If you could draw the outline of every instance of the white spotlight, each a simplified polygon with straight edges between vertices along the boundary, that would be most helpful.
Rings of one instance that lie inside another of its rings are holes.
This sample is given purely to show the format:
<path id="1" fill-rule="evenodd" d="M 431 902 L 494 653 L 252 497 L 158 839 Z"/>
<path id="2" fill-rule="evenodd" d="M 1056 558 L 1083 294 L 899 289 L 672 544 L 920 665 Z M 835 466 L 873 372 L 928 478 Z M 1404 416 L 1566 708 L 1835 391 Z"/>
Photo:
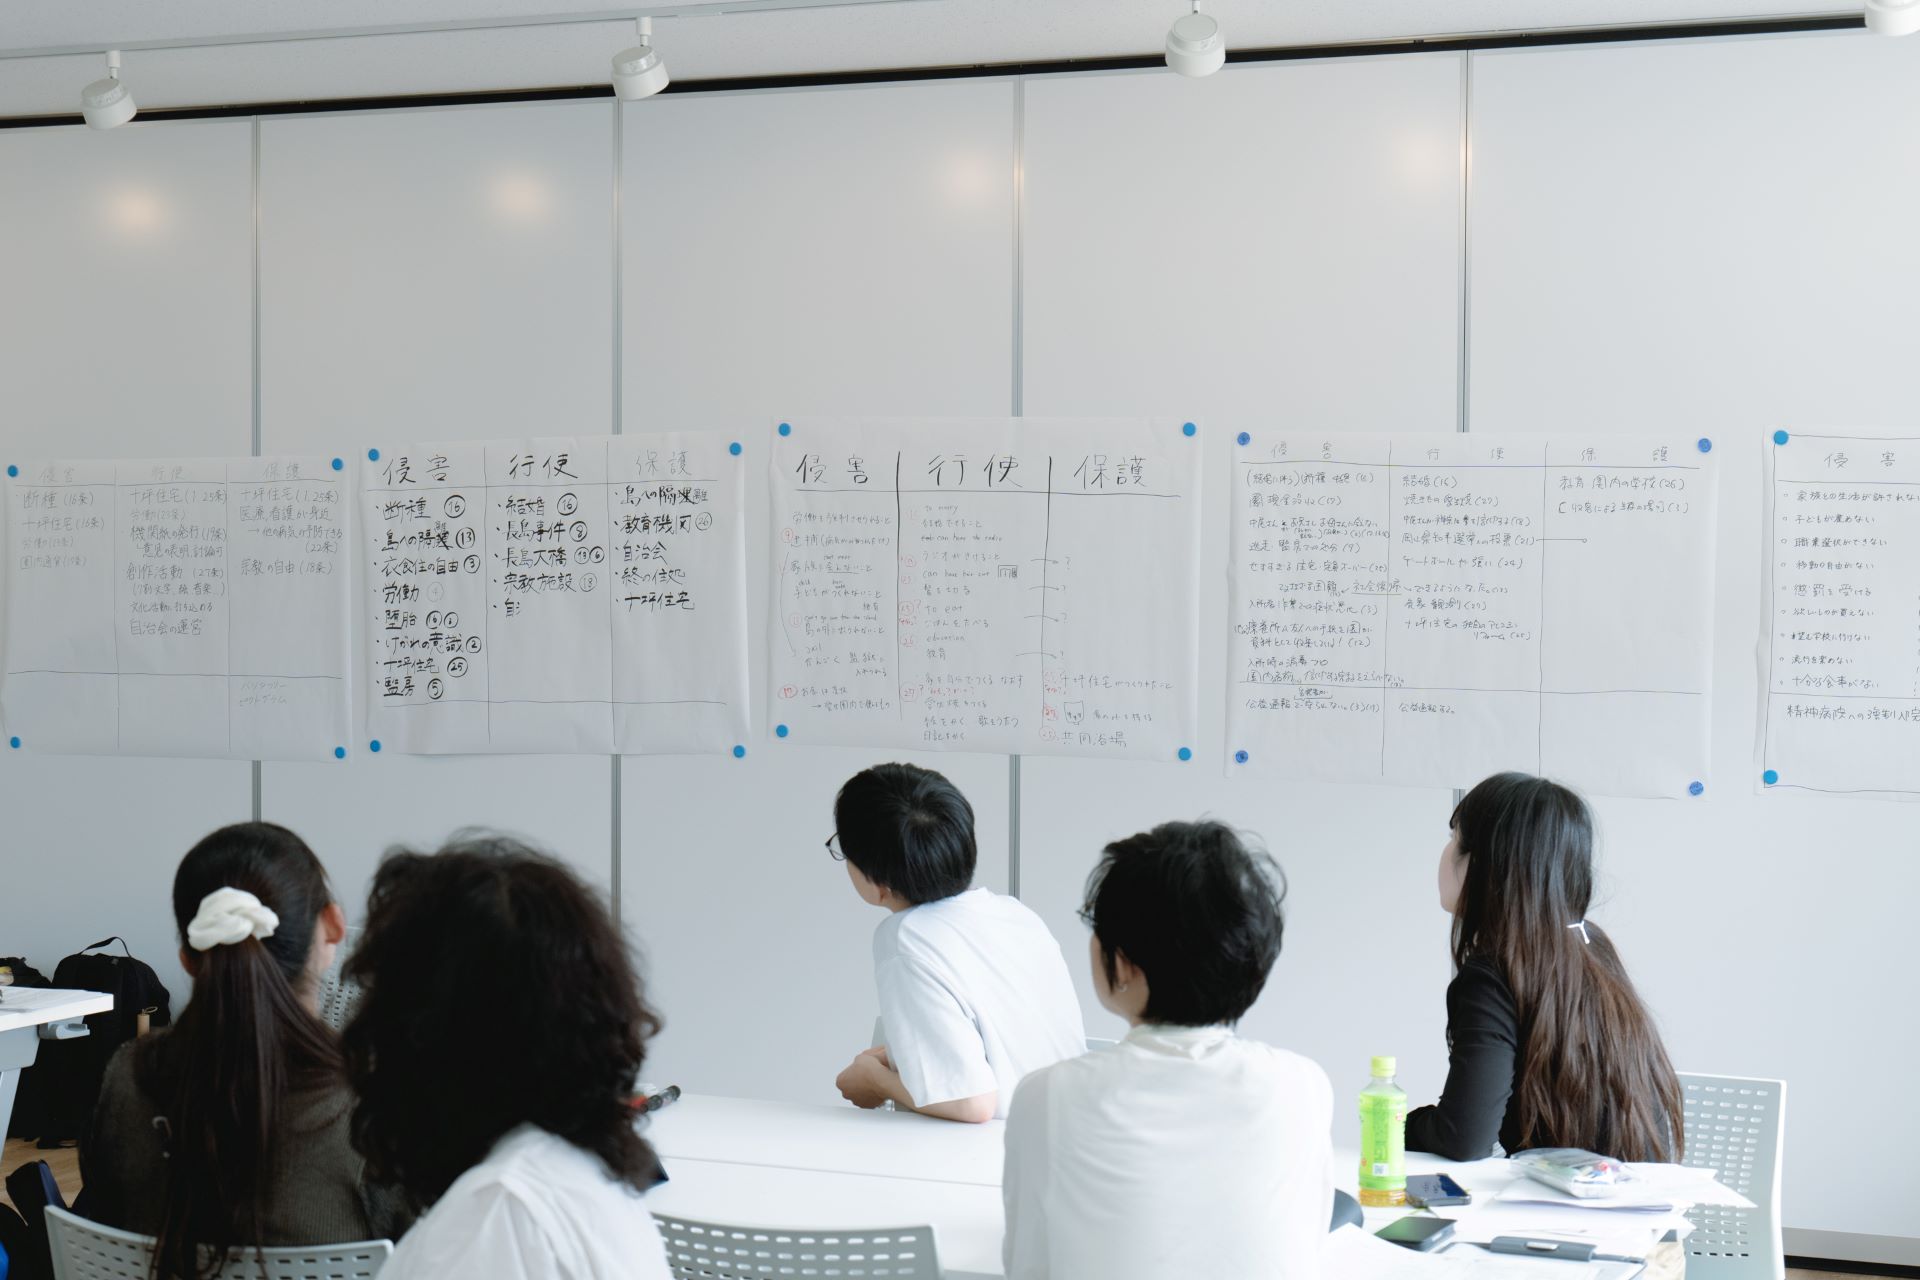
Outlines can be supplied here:
<path id="1" fill-rule="evenodd" d="M 120 81 L 121 53 L 115 50 L 106 53 L 107 77 L 88 84 L 81 93 L 82 112 L 86 125 L 97 130 L 112 129 L 134 118 L 137 108 L 128 88 Z"/>
<path id="2" fill-rule="evenodd" d="M 1169 32 L 1166 43 L 1165 58 L 1169 68 L 1187 77 L 1206 77 L 1224 65 L 1226 50 L 1217 20 L 1199 11 L 1199 0 L 1194 0 L 1193 12 L 1176 20 Z"/>
<path id="3" fill-rule="evenodd" d="M 637 20 L 639 44 L 616 55 L 612 61 L 612 80 L 617 97 L 622 100 L 636 100 L 658 93 L 669 85 L 669 75 L 657 51 L 651 47 L 651 18 L 641 16 Z"/>
<path id="4" fill-rule="evenodd" d="M 1920 31 L 1920 0 L 1867 0 L 1865 11 L 1866 23 L 1869 29 L 1881 35 L 1894 36 L 1909 35 Z"/>

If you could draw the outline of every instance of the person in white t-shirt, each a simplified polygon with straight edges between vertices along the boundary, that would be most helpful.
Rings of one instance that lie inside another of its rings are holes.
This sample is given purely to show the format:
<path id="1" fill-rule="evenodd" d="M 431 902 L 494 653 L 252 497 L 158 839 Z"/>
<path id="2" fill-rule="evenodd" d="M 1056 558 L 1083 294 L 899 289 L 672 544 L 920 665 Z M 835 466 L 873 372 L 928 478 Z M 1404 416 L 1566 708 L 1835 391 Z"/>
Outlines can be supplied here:
<path id="1" fill-rule="evenodd" d="M 891 912 L 874 934 L 873 951 L 883 1042 L 857 1056 L 835 1081 L 844 1098 L 865 1109 L 887 1103 L 944 1119 L 978 1123 L 1005 1115 L 1016 1085 L 1028 1073 L 1085 1050 L 1082 1016 L 1060 948 L 1038 916 L 1014 898 L 971 886 L 977 858 L 972 809 L 962 793 L 940 773 L 895 762 L 867 769 L 844 784 L 835 802 L 836 834 L 826 842 L 864 901 Z"/>
<path id="2" fill-rule="evenodd" d="M 1007 1121 L 1003 1189 L 1006 1219 L 1004 1258 L 1008 1280 L 1099 1276 L 1103 1280 L 1161 1280 L 1175 1276 L 1234 1277 L 1238 1280 L 1317 1280 L 1331 1213 L 1331 1086 L 1322 1068 L 1302 1056 L 1238 1037 L 1232 1028 L 1259 995 L 1282 945 L 1284 883 L 1270 857 L 1248 849 L 1230 828 L 1204 823 L 1170 823 L 1108 846 L 1090 879 L 1082 915 L 1093 929 L 1090 952 L 1094 985 L 1102 1005 L 1132 1026 L 1120 1043 L 1031 1074 L 1020 1086 Z"/>
<path id="3" fill-rule="evenodd" d="M 662 1179 L 659 1163 L 634 1121 L 632 1089 L 660 1020 L 647 1003 L 624 941 L 606 906 L 564 866 L 504 837 L 463 837 L 433 856 L 397 851 L 376 872 L 363 936 L 345 971 L 365 992 L 342 1039 L 349 1080 L 359 1097 L 350 1128 L 370 1168 L 427 1212 L 401 1240 L 381 1276 L 393 1280 L 670 1280 L 664 1245 L 641 1195 Z"/>

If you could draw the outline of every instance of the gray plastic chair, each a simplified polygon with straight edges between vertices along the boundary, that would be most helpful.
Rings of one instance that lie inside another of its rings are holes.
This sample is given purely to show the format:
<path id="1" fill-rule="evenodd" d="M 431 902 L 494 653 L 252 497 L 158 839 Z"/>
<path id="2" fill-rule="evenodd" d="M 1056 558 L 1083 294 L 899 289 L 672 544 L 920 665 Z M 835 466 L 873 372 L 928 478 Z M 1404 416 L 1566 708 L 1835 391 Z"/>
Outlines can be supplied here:
<path id="1" fill-rule="evenodd" d="M 1784 1251 L 1780 1218 L 1785 1081 L 1683 1073 L 1685 1165 L 1716 1170 L 1720 1181 L 1759 1206 L 1751 1210 L 1720 1206 L 1698 1206 L 1687 1215 L 1695 1228 L 1685 1243 L 1688 1280 L 1785 1280 Z"/>
<path id="2" fill-rule="evenodd" d="M 94 1224 L 63 1209 L 49 1207 L 45 1214 L 55 1280 L 148 1280 L 151 1274 L 153 1238 Z M 271 1248 L 238 1252 L 218 1274 L 218 1280 L 373 1280 L 392 1254 L 392 1243 L 382 1240 L 309 1247 Z"/>
<path id="3" fill-rule="evenodd" d="M 933 1227 L 798 1231 L 727 1225 L 655 1214 L 654 1219 L 664 1241 L 669 1268 L 675 1280 L 771 1280 L 778 1277 L 829 1276 L 847 1280 L 938 1280 L 941 1275 Z"/>
<path id="4" fill-rule="evenodd" d="M 321 978 L 319 990 L 319 1015 L 322 1022 L 337 1033 L 343 1030 L 359 1003 L 362 993 L 359 985 L 343 978 L 343 969 L 359 939 L 360 929 L 350 927 L 336 954 L 334 963 Z"/>

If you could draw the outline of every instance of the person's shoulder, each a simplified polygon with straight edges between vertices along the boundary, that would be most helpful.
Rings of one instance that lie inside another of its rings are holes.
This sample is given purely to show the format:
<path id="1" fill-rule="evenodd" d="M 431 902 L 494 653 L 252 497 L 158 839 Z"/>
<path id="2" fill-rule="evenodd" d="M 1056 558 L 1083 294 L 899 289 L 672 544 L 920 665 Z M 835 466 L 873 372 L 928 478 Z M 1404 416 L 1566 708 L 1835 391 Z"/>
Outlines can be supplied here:
<path id="1" fill-rule="evenodd" d="M 1333 1091 L 1329 1075 L 1317 1061 L 1297 1052 L 1243 1037 L 1235 1037 L 1240 1053 L 1246 1058 L 1259 1063 L 1261 1071 L 1267 1076 L 1277 1096 L 1292 1098 L 1331 1112 Z"/>
<path id="2" fill-rule="evenodd" d="M 150 1038 L 128 1040 L 111 1054 L 104 1070 L 99 1098 L 101 1105 L 133 1105 L 153 1107 L 156 1101 L 146 1085 L 146 1064 L 161 1046 L 159 1042 Z M 156 1036 L 165 1035 L 163 1031 L 152 1033 Z"/>
<path id="3" fill-rule="evenodd" d="M 1509 1004 L 1513 1001 L 1512 991 L 1504 970 L 1495 958 L 1475 953 L 1467 958 L 1449 985 L 1449 997 L 1454 998 L 1468 998 L 1489 999 Z"/>

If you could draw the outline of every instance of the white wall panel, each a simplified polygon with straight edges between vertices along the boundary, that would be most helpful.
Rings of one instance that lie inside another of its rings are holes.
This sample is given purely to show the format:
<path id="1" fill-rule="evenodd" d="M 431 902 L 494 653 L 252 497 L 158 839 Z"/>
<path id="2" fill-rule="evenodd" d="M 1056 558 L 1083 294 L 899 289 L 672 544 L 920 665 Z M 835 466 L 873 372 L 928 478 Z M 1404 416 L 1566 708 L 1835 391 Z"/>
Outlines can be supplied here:
<path id="1" fill-rule="evenodd" d="M 543 434 L 603 434 L 611 429 L 613 302 L 613 118 L 610 104 L 585 102 L 269 119 L 261 123 L 260 232 L 262 452 L 330 450 L 364 463 L 366 446 Z M 263 815 L 300 831 L 324 858 L 353 919 L 363 911 L 365 882 L 386 846 L 400 840 L 432 847 L 457 827 L 482 824 L 522 835 L 577 866 L 604 889 L 612 880 L 612 769 L 606 757 L 415 757 L 369 753 L 364 731 L 345 762 L 263 764 Z"/>
<path id="2" fill-rule="evenodd" d="M 63 127 L 0 132 L 0 454 L 0 464 L 50 457 L 200 456 L 247 453 L 251 429 L 251 139 L 246 121 L 130 125 L 108 134 Z M 250 772 L 246 762 L 38 756 L 0 746 L 0 809 L 8 818 L 0 849 L 0 950 L 22 955 L 50 974 L 60 957 L 116 932 L 168 982 L 178 1004 L 188 985 L 178 965 L 169 894 L 178 859 L 202 834 L 249 815 Z"/>
<path id="3" fill-rule="evenodd" d="M 1198 83 L 1157 73 L 1032 81 L 1026 90 L 1024 263 L 1025 411 L 1031 414 L 1145 413 L 1194 419 L 1209 451 L 1201 594 L 1202 731 L 1192 763 L 1148 766 L 1031 757 L 1022 762 L 1022 891 L 1067 947 L 1094 1035 L 1116 1035 L 1121 1024 L 1094 1004 L 1078 907 L 1086 875 L 1105 842 L 1168 819 L 1218 818 L 1260 836 L 1290 875 L 1289 928 L 1281 962 L 1242 1030 L 1321 1061 L 1343 1099 L 1363 1085 L 1369 1055 L 1398 1053 L 1406 1086 L 1423 1099 L 1436 1093 L 1445 1069 L 1446 919 L 1436 906 L 1432 874 L 1450 810 L 1447 792 L 1291 784 L 1223 777 L 1228 467 L 1239 430 L 1455 430 L 1457 406 L 1461 63 L 1454 55 L 1233 67 Z M 1350 1106 L 1335 1108 L 1336 1142 L 1357 1140 Z"/>
<path id="4" fill-rule="evenodd" d="M 726 432 L 749 450 L 748 536 L 756 721 L 764 704 L 767 537 L 766 446 L 774 417 L 811 414 L 986 415 L 1009 413 L 1012 371 L 1013 87 L 984 82 L 651 100 L 624 109 L 624 422 L 628 430 L 707 429 Z M 693 1089 L 779 1098 L 834 1100 L 833 1077 L 869 1039 L 875 1012 L 869 941 L 879 916 L 861 904 L 824 848 L 837 786 L 860 768 L 899 753 L 803 747 L 771 738 L 761 723 L 745 758 L 629 758 L 623 763 L 622 850 L 623 914 L 649 954 L 655 996 L 669 1018 L 649 1074 Z M 938 754 L 914 758 L 951 776 L 976 806 L 981 846 L 980 882 L 1004 890 L 1007 876 L 1007 767 L 1003 757 Z"/>
<path id="5" fill-rule="evenodd" d="M 1908 995 L 1875 979 L 1911 969 L 1906 908 L 1920 892 L 1920 813 L 1902 804 L 1753 792 L 1763 448 L 1775 427 L 1920 425 L 1911 318 L 1920 264 L 1920 139 L 1909 129 L 1879 127 L 1920 114 L 1920 46 L 1846 36 L 1474 55 L 1471 423 L 1475 430 L 1685 431 L 1711 437 L 1722 463 L 1712 779 L 1697 802 L 1600 801 L 1614 900 L 1594 914 L 1614 932 L 1682 1070 L 1783 1077 L 1789 1083 L 1784 1223 L 1790 1228 L 1913 1237 L 1911 1152 L 1920 1144 L 1920 1121 L 1908 1107 L 1861 1112 L 1870 1064 L 1920 1059 L 1920 1026 Z"/>

